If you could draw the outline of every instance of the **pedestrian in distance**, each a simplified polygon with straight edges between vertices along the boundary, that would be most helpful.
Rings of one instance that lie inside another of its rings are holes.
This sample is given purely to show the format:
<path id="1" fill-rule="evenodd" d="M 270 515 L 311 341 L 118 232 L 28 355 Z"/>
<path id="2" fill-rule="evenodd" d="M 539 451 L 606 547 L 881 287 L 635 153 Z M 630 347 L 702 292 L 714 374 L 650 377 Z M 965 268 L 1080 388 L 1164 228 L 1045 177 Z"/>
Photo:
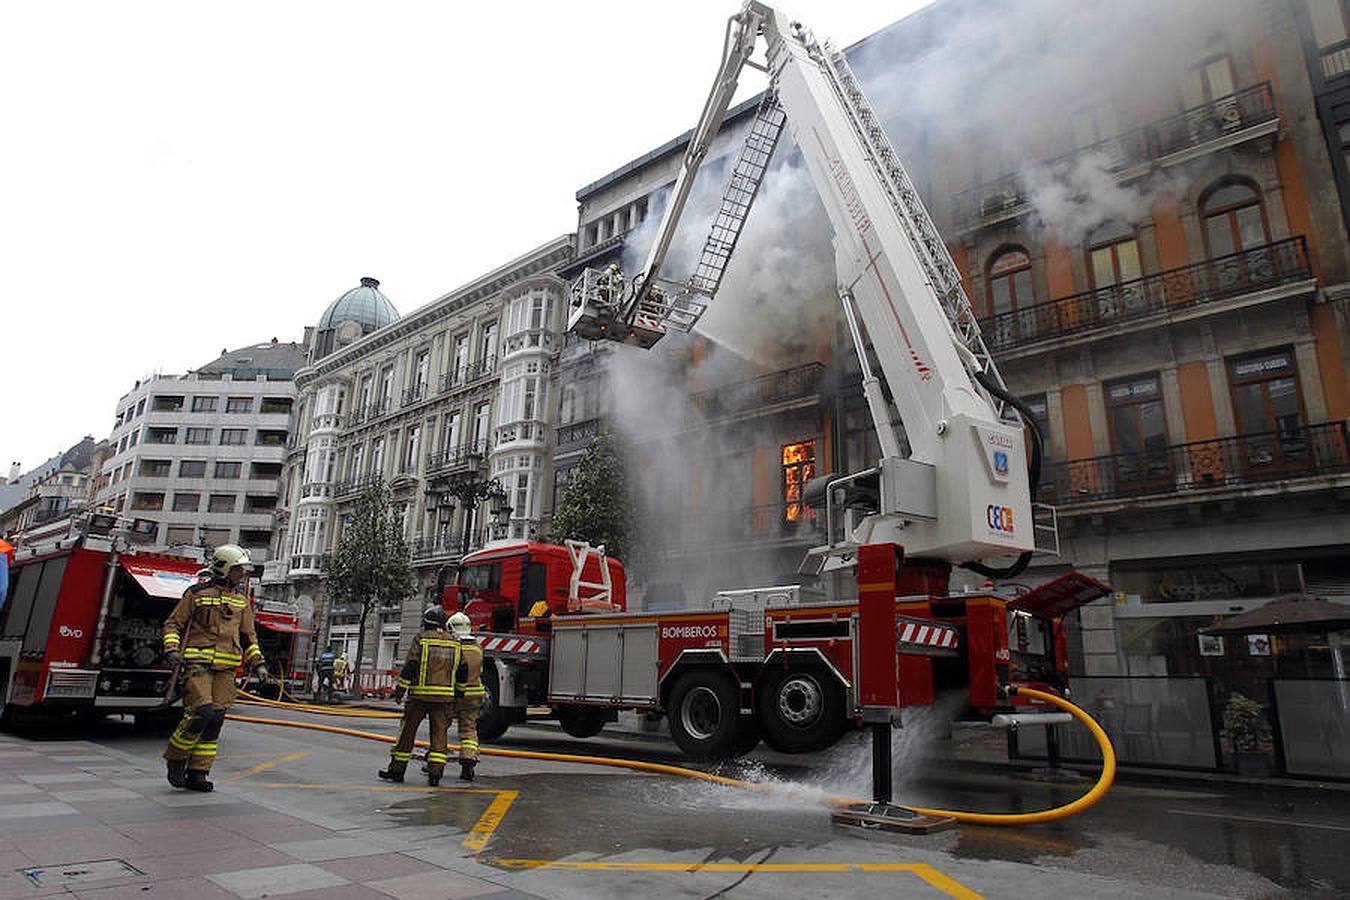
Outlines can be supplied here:
<path id="1" fill-rule="evenodd" d="M 475 769 L 480 756 L 477 728 L 477 721 L 486 697 L 486 690 L 482 682 L 483 651 L 472 634 L 471 620 L 462 610 L 449 618 L 449 626 L 459 646 L 459 662 L 456 668 L 455 683 L 455 710 L 460 748 L 461 781 L 474 781 Z"/>
<path id="2" fill-rule="evenodd" d="M 236 545 L 217 546 L 209 565 L 209 579 L 201 579 L 188 587 L 163 626 L 164 655 L 175 668 L 175 679 L 181 681 L 184 713 L 164 752 L 169 783 L 177 788 L 208 792 L 214 787 L 207 777 L 217 752 L 218 740 L 225 715 L 236 697 L 235 670 L 244 662 L 264 682 L 270 678 L 257 640 L 253 612 L 249 599 L 240 589 L 251 561 L 246 551 Z"/>
<path id="3" fill-rule="evenodd" d="M 455 674 L 460 661 L 460 644 L 445 630 L 446 616 L 444 609 L 438 604 L 426 608 L 422 617 L 422 631 L 413 642 L 394 691 L 394 700 L 405 704 L 396 742 L 391 750 L 389 766 L 376 774 L 383 780 L 402 783 L 414 747 L 417 731 L 424 718 L 429 720 L 429 750 L 426 757 L 428 782 L 431 787 L 438 786 L 448 759 L 448 733 L 450 718 L 455 708 Z"/>

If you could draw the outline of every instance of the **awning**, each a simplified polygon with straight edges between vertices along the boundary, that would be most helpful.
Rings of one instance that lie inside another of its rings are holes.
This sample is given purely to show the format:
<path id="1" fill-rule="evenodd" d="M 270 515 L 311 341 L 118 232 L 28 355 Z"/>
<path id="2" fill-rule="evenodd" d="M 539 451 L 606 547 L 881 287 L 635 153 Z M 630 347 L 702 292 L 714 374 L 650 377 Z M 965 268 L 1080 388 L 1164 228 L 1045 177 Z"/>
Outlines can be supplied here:
<path id="1" fill-rule="evenodd" d="M 166 599 L 180 599 L 187 588 L 196 582 L 195 567 L 192 572 L 174 570 L 132 561 L 122 561 L 121 567 L 149 596 Z"/>
<path id="2" fill-rule="evenodd" d="M 1009 610 L 1019 610 L 1046 617 L 1059 617 L 1110 593 L 1112 589 L 1109 585 L 1077 571 L 1072 571 L 1009 601 L 1007 605 Z"/>
<path id="3" fill-rule="evenodd" d="M 257 624 L 272 631 L 287 633 L 299 633 L 304 631 L 296 620 L 288 618 L 274 616 L 263 613 L 257 613 L 254 618 Z"/>

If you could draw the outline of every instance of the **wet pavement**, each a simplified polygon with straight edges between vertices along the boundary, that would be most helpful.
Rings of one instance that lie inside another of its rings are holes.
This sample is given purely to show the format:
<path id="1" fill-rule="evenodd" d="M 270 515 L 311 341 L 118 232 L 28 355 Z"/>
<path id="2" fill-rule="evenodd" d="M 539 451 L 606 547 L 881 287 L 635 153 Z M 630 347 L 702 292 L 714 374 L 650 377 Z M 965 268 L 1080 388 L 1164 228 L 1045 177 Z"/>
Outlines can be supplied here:
<path id="1" fill-rule="evenodd" d="M 373 771 L 387 760 L 387 745 L 339 735 L 229 721 L 224 732 L 213 803 L 244 805 L 330 830 L 348 840 L 390 848 L 490 886 L 484 893 L 371 893 L 358 896 L 485 896 L 487 890 L 545 897 L 967 897 L 1329 897 L 1350 895 L 1350 872 L 1343 849 L 1350 834 L 1350 790 L 1254 789 L 1216 783 L 1118 784 L 1101 803 L 1074 819 L 1017 829 L 967 826 L 927 837 L 873 833 L 831 825 L 824 795 L 867 796 L 870 760 L 865 743 L 850 740 L 824 754 L 793 758 L 761 751 L 723 773 L 776 785 L 767 796 L 680 778 L 568 763 L 487 757 L 471 787 L 449 779 L 433 794 L 413 775 L 400 790 L 376 781 Z M 1070 801 L 1089 785 L 1047 784 L 952 764 L 941 741 L 919 729 L 897 740 L 896 802 L 955 809 L 1028 812 Z M 669 742 L 609 736 L 574 741 L 551 727 L 515 727 L 499 745 L 511 749 L 615 756 L 679 765 L 684 762 Z M 163 737 L 136 732 L 128 723 L 109 721 L 78 737 L 142 774 L 140 790 L 155 804 L 180 802 L 168 788 L 153 786 Z M 243 714 L 315 721 L 391 735 L 395 721 L 341 719 L 239 707 Z M 209 821 L 213 807 L 180 807 Z M 13 820 L 0 818 L 0 837 Z"/>

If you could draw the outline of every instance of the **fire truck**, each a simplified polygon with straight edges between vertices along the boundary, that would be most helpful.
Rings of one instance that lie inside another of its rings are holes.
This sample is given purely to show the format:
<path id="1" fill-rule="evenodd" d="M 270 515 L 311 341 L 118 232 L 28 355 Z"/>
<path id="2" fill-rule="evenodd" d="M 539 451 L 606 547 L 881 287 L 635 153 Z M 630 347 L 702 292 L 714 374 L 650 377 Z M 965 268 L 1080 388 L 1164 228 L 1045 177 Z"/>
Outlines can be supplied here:
<path id="1" fill-rule="evenodd" d="M 863 389 L 881 450 L 877 464 L 861 472 L 823 476 L 806 485 L 805 498 L 824 520 L 827 543 L 810 551 L 799 573 L 852 572 L 859 594 L 847 603 L 806 602 L 799 586 L 719 593 L 706 608 L 674 613 L 627 612 L 620 565 L 595 548 L 524 543 L 491 546 L 465 558 L 445 602 L 462 602 L 483 635 L 489 703 L 479 724 L 485 738 L 496 738 L 531 705 L 546 704 L 572 735 L 594 734 L 621 708 L 666 715 L 674 741 L 693 758 L 735 756 L 763 740 L 780 751 L 807 752 L 826 748 L 854 724 L 888 729 L 900 707 L 933 703 L 939 693 L 959 689 L 976 716 L 1011 710 L 1019 684 L 1062 691 L 1067 687 L 1063 614 L 1106 593 L 1107 586 L 1074 571 L 1012 599 L 997 591 L 951 592 L 949 578 L 954 565 L 992 580 L 1020 574 L 1037 550 L 1058 552 L 1055 510 L 1034 503 L 1042 443 L 1029 410 L 1009 392 L 982 337 L 956 265 L 843 55 L 779 12 L 751 0 L 728 22 L 720 69 L 690 141 L 642 271 L 629 280 L 615 267 L 585 270 L 571 287 L 568 328 L 581 337 L 648 349 L 672 331 L 689 332 L 713 300 L 784 129 L 793 137 L 833 226 L 838 300 L 860 363 Z M 770 82 L 729 173 L 719 208 L 691 274 L 679 281 L 661 270 L 697 174 L 747 66 L 767 73 Z M 892 424 L 892 401 L 904 432 L 904 442 Z"/>
<path id="2" fill-rule="evenodd" d="M 76 530 L 58 542 L 19 549 L 10 573 L 9 591 L 0 610 L 0 724 L 7 725 L 31 713 L 99 715 L 130 712 L 141 722 L 164 714 L 175 700 L 169 685 L 172 673 L 162 654 L 162 625 L 186 588 L 195 582 L 202 563 L 194 559 L 127 549 L 125 532 L 95 534 Z M 271 667 L 279 672 L 288 670 L 300 623 L 288 609 L 257 608 L 258 638 Z"/>

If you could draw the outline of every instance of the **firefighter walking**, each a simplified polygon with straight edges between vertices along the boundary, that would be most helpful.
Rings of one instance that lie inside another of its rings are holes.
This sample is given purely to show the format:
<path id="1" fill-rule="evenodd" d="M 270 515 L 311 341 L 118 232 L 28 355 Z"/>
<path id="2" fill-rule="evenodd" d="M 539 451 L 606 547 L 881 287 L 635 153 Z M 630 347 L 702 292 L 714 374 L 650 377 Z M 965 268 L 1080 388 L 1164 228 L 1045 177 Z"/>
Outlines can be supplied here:
<path id="1" fill-rule="evenodd" d="M 184 714 L 171 736 L 163 757 L 167 763 L 167 779 L 174 787 L 206 792 L 214 787 L 207 777 L 217 752 L 218 740 L 225 715 L 236 696 L 235 671 L 244 662 L 264 681 L 267 677 L 263 655 L 257 642 L 253 613 L 249 600 L 239 589 L 251 562 L 247 552 L 238 546 L 226 544 L 216 548 L 208 568 L 209 578 L 190 585 L 164 624 L 163 643 L 166 658 L 177 668 L 182 685 Z"/>
<path id="2" fill-rule="evenodd" d="M 474 781 L 475 768 L 480 756 L 477 729 L 478 716 L 485 700 L 486 690 L 482 682 L 483 652 L 471 633 L 471 621 L 464 612 L 456 612 L 448 621 L 459 647 L 460 659 L 455 676 L 455 710 L 460 748 L 461 780 Z"/>
<path id="3" fill-rule="evenodd" d="M 446 614 L 438 604 L 426 608 L 422 617 L 422 632 L 413 643 L 394 692 L 394 699 L 405 704 L 397 740 L 391 751 L 391 758 L 387 769 L 377 772 L 381 779 L 402 783 L 414 747 L 417 730 L 424 718 L 429 719 L 429 751 L 427 755 L 428 784 L 433 787 L 438 785 L 448 758 L 448 730 L 455 699 L 455 673 L 460 661 L 459 643 L 445 630 Z"/>

